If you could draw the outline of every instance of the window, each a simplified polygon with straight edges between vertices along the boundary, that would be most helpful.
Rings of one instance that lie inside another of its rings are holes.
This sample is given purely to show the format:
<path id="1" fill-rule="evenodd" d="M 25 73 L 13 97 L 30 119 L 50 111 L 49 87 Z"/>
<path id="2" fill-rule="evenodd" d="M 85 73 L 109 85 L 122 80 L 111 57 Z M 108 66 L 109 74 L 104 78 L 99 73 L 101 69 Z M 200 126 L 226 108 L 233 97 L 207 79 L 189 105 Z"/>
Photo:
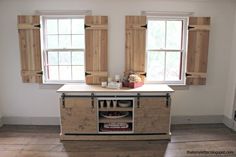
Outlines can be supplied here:
<path id="1" fill-rule="evenodd" d="M 149 82 L 153 82 L 173 84 L 184 84 L 184 75 L 185 62 L 186 46 L 187 24 L 187 18 L 177 18 L 151 17 L 148 18 L 147 41 L 147 48 L 146 52 L 147 52 L 146 56 L 147 62 L 146 61 L 147 81 Z"/>
<path id="2" fill-rule="evenodd" d="M 84 60 L 85 44 L 84 21 L 84 17 L 78 16 L 65 16 L 61 17 L 53 16 L 44 16 L 43 19 L 43 53 L 44 61 L 43 59 L 44 72 L 45 76 L 44 77 L 44 82 L 72 82 L 74 81 L 79 82 L 83 82 L 85 79 L 85 64 Z"/>

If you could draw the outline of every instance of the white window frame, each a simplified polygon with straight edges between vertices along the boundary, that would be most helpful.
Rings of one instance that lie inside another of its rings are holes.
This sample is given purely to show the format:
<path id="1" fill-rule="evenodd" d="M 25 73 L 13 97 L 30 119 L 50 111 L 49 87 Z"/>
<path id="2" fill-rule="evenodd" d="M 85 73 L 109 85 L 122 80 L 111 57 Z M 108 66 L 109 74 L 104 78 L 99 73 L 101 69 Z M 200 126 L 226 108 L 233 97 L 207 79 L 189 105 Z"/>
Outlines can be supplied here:
<path id="1" fill-rule="evenodd" d="M 47 52 L 50 51 L 83 51 L 84 53 L 84 69 L 85 67 L 85 49 L 78 49 L 74 48 L 66 49 L 47 49 L 46 44 L 47 46 L 46 31 L 45 27 L 46 25 L 46 19 L 53 19 L 57 18 L 62 19 L 72 19 L 74 18 L 85 19 L 85 15 L 63 15 L 57 14 L 59 15 L 43 15 L 41 18 L 41 22 L 43 26 L 41 33 L 42 40 L 41 41 L 42 57 L 42 61 L 43 77 L 43 83 L 46 84 L 57 84 L 74 83 L 83 83 L 85 82 L 85 78 L 84 80 L 49 80 L 48 77 L 48 70 L 46 69 L 47 67 Z M 58 75 L 60 75 L 59 73 Z M 85 34 L 84 35 L 85 37 Z M 85 47 L 85 44 L 84 46 Z"/>
<path id="2" fill-rule="evenodd" d="M 183 22 L 182 40 L 182 50 L 174 50 L 162 49 L 164 50 L 158 49 L 153 49 L 150 51 L 163 51 L 167 52 L 169 51 L 173 52 L 174 51 L 178 52 L 182 52 L 182 56 L 181 61 L 182 65 L 181 66 L 181 80 L 177 81 L 150 81 L 146 80 L 145 83 L 156 83 L 160 84 L 177 85 L 185 85 L 185 81 L 186 63 L 187 62 L 186 59 L 187 48 L 188 34 L 188 20 L 189 18 L 185 16 L 147 16 L 147 23 L 149 19 L 150 20 L 167 20 L 165 21 L 172 20 L 182 20 Z M 145 69 L 147 72 L 148 52 L 149 51 L 146 45 L 145 59 L 146 61 Z M 148 33 L 146 36 L 146 44 L 148 41 Z M 166 54 L 165 56 L 165 63 L 166 61 Z"/>

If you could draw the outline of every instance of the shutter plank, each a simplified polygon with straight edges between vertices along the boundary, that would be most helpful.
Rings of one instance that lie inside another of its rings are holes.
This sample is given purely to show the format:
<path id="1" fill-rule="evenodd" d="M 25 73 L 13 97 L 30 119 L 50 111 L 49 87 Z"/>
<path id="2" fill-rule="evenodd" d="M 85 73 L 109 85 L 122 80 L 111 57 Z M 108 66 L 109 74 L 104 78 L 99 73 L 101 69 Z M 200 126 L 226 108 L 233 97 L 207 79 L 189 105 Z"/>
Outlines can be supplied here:
<path id="1" fill-rule="evenodd" d="M 24 29 L 21 28 L 22 24 L 25 25 L 40 25 L 40 17 L 38 16 L 18 16 L 18 24 L 19 28 L 18 29 L 19 39 L 20 49 L 21 63 L 21 67 L 22 81 L 25 83 L 42 83 L 42 75 L 41 58 L 41 54 L 40 35 L 40 29 L 33 29 L 29 27 L 24 27 Z"/>
<path id="2" fill-rule="evenodd" d="M 139 72 L 145 73 L 145 61 L 146 41 L 146 29 L 147 23 L 146 16 L 126 16 L 126 29 L 125 48 L 125 74 L 127 74 L 131 72 Z M 144 78 L 142 75 L 142 79 L 144 80 Z"/>
<path id="3" fill-rule="evenodd" d="M 189 85 L 205 85 L 206 83 L 206 75 L 197 75 L 197 73 L 202 73 L 206 74 L 207 72 L 208 51 L 209 39 L 209 34 L 210 18 L 208 17 L 190 17 L 189 22 L 190 27 L 189 31 L 188 42 L 187 66 L 186 84 Z M 195 75 L 191 74 L 195 73 Z M 193 27 L 195 28 L 190 28 Z"/>
<path id="4" fill-rule="evenodd" d="M 108 34 L 107 30 L 108 18 L 107 16 L 86 16 L 85 19 L 85 25 L 90 27 L 85 28 L 86 45 L 85 48 L 86 64 L 85 66 L 86 72 L 90 72 L 92 74 L 86 76 L 86 83 L 89 84 L 101 84 L 102 81 L 106 81 L 107 79 L 107 50 Z M 104 71 L 106 75 L 96 75 L 98 73 L 102 73 L 104 74 Z"/>

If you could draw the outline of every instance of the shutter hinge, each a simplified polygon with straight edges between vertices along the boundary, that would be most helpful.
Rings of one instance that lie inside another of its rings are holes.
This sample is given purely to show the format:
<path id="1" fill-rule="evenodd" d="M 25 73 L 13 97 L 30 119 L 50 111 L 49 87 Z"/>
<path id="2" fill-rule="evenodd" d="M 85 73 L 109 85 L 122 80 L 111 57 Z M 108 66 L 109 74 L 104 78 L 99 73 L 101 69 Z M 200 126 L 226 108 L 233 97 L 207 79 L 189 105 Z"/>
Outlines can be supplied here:
<path id="1" fill-rule="evenodd" d="M 84 29 L 91 27 L 91 26 L 84 24 Z"/>
<path id="2" fill-rule="evenodd" d="M 91 73 L 85 72 L 85 76 L 92 75 Z"/>
<path id="3" fill-rule="evenodd" d="M 196 28 L 194 27 L 189 25 L 188 28 L 188 30 Z"/>
<path id="4" fill-rule="evenodd" d="M 186 77 L 191 76 L 192 76 L 192 74 L 186 73 L 185 74 Z"/>
<path id="5" fill-rule="evenodd" d="M 34 25 L 35 28 L 41 28 L 41 25 L 39 24 Z"/>
<path id="6" fill-rule="evenodd" d="M 145 77 L 147 76 L 147 75 L 146 71 L 145 73 L 139 74 Z"/>
<path id="7" fill-rule="evenodd" d="M 42 75 L 43 75 L 43 71 L 39 72 L 38 72 L 35 74 Z"/>
<path id="8" fill-rule="evenodd" d="M 140 27 L 145 28 L 147 29 L 147 24 L 144 25 Z"/>

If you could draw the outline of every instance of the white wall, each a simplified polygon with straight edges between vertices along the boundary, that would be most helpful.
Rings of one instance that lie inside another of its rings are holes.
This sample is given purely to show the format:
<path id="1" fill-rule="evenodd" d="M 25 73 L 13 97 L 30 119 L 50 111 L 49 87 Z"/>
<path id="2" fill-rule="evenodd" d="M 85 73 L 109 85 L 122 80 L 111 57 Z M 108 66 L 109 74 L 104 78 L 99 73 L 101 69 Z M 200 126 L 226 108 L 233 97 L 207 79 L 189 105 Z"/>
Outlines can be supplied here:
<path id="1" fill-rule="evenodd" d="M 228 78 L 229 56 L 231 49 L 232 34 L 234 23 L 235 10 L 233 1 L 229 0 L 139 0 L 86 0 L 0 0 L 0 19 L 1 23 L 0 30 L 0 51 L 1 55 L 0 60 L 0 102 L 3 112 L 3 116 L 36 117 L 59 117 L 59 96 L 56 92 L 55 88 L 51 86 L 40 86 L 36 84 L 22 84 L 20 74 L 20 61 L 16 20 L 17 15 L 21 14 L 30 13 L 36 10 L 92 10 L 94 15 L 109 15 L 109 71 L 111 75 L 118 73 L 122 73 L 124 68 L 124 40 L 125 36 L 124 29 L 124 21 L 125 15 L 140 15 L 141 10 L 150 11 L 176 11 L 195 12 L 195 16 L 211 16 L 212 24 L 210 42 L 207 81 L 207 85 L 203 86 L 191 87 L 188 89 L 176 91 L 173 97 L 173 108 L 172 112 L 174 116 L 195 115 L 224 115 L 224 110 L 226 87 L 226 81 Z"/>
<path id="2" fill-rule="evenodd" d="M 236 111 L 236 69 L 235 71 L 236 65 L 236 60 L 235 62 L 236 56 L 236 21 L 236 5 L 235 7 L 235 16 L 234 20 L 235 20 L 234 26 L 234 30 L 232 31 L 233 37 L 231 50 L 230 57 L 230 61 L 228 77 L 229 77 L 227 83 L 226 100 L 224 114 L 226 116 L 230 119 L 233 119 L 234 111 L 235 109 Z"/>

